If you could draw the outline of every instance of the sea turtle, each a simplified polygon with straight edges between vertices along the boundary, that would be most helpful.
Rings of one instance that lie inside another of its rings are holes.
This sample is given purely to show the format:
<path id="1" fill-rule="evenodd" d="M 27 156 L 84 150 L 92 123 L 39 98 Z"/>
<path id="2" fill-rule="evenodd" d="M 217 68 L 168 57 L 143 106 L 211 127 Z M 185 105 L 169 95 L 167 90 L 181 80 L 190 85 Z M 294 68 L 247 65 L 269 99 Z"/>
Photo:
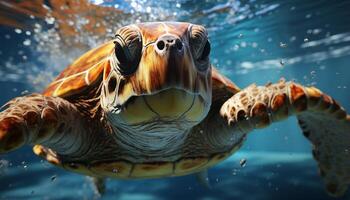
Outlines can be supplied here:
<path id="1" fill-rule="evenodd" d="M 336 196 L 344 194 L 350 182 L 350 118 L 343 109 L 334 99 L 315 88 L 281 80 L 277 83 L 263 86 L 252 85 L 242 90 L 215 69 L 209 62 L 210 46 L 206 29 L 202 26 L 189 23 L 171 22 L 151 22 L 130 25 L 121 28 L 117 31 L 114 39 L 84 54 L 63 71 L 41 94 L 33 94 L 15 98 L 3 106 L 3 110 L 0 114 L 0 153 L 5 153 L 16 149 L 26 144 L 35 145 L 33 149 L 35 153 L 53 164 L 68 170 L 93 177 L 100 192 L 104 190 L 104 178 L 108 177 L 126 179 L 148 178 L 178 176 L 201 172 L 225 159 L 240 148 L 248 133 L 254 129 L 263 127 L 292 115 L 296 115 L 305 136 L 313 145 L 313 156 L 318 162 L 320 173 L 325 180 L 327 192 Z"/>

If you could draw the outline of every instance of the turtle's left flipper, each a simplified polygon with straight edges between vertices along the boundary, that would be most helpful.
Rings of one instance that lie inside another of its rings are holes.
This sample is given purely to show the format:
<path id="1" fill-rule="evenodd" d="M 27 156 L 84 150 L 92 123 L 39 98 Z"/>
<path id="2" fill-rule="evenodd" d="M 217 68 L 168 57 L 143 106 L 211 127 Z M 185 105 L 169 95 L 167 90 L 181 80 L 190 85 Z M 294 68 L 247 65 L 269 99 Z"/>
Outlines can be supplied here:
<path id="1" fill-rule="evenodd" d="M 236 94 L 223 104 L 220 111 L 221 115 L 226 118 L 230 126 L 235 127 L 242 132 L 247 133 L 254 129 L 265 127 L 271 123 L 279 121 L 292 115 L 296 115 L 303 132 L 313 145 L 313 153 L 314 157 L 318 162 L 320 174 L 325 180 L 327 191 L 334 196 L 340 196 L 345 193 L 350 182 L 350 118 L 342 107 L 332 98 L 313 87 L 305 87 L 292 82 L 286 82 L 282 80 L 278 83 L 261 86 L 252 85 Z"/>
<path id="2" fill-rule="evenodd" d="M 83 126 L 86 123 L 84 117 L 73 104 L 60 97 L 47 97 L 40 94 L 33 94 L 27 96 L 19 97 L 12 100 L 3 106 L 3 110 L 0 114 L 0 154 L 12 151 L 26 144 L 41 144 L 63 155 L 68 154 L 72 156 L 76 155 L 81 155 L 79 151 L 84 151 L 87 144 L 83 142 L 84 138 L 86 142 L 88 130 Z"/>

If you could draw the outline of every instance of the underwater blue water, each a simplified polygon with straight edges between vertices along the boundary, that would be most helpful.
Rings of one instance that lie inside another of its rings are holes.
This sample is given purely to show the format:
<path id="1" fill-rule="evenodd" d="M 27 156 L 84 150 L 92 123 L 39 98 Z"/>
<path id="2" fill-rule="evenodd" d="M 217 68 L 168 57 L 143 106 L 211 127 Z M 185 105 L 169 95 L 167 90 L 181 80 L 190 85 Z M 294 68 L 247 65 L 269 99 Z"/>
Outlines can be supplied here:
<path id="1" fill-rule="evenodd" d="M 350 110 L 350 1 L 306 0 L 255 0 L 189 1 L 185 0 L 173 1 L 96 1 L 90 1 L 101 6 L 109 6 L 122 10 L 126 17 L 116 23 L 115 27 L 110 27 L 111 33 L 122 25 L 142 21 L 167 20 L 187 21 L 204 25 L 208 30 L 212 47 L 211 60 L 220 71 L 242 88 L 254 83 L 261 84 L 278 81 L 282 77 L 308 85 L 313 85 L 337 99 L 345 109 Z M 250 134 L 242 149 L 227 160 L 209 170 L 212 188 L 208 189 L 201 186 L 193 176 L 148 180 L 107 180 L 107 193 L 101 199 L 126 199 L 130 200 L 147 199 L 199 199 L 208 200 L 231 199 L 254 199 L 258 200 L 273 199 L 333 199 L 326 194 L 323 183 L 318 174 L 316 164 L 311 155 L 311 146 L 302 135 L 295 118 L 293 117 L 287 120 Z M 24 28 L 18 28 L 21 33 L 12 26 L 0 25 L 0 105 L 13 98 L 27 92 L 40 92 L 53 77 L 78 55 L 89 48 L 77 51 L 78 47 L 70 46 L 70 51 L 64 50 L 62 39 L 54 39 L 58 29 L 55 25 L 58 19 L 53 22 L 47 17 L 43 26 L 37 31 L 30 30 L 29 35 Z M 61 170 L 47 163 L 34 155 L 29 147 L 24 147 L 14 152 L 0 156 L 0 199 L 91 199 L 95 198 L 90 182 L 84 176 Z M 82 32 L 76 37 L 90 48 L 104 40 L 99 38 L 90 38 Z M 247 159 L 246 167 L 241 167 L 239 163 L 241 159 Z M 37 18 L 23 22 L 35 24 Z M 350 199 L 349 191 L 344 197 L 339 199 Z"/>

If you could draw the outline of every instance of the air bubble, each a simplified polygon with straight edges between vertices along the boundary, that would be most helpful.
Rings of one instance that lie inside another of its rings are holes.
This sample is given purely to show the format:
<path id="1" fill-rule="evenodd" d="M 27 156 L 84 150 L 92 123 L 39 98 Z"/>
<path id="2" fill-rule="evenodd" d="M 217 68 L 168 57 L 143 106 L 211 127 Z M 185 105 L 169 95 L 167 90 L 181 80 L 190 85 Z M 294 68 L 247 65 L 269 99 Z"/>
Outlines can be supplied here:
<path id="1" fill-rule="evenodd" d="M 47 24 L 54 24 L 55 20 L 55 18 L 53 17 L 46 17 L 45 20 Z"/>
<path id="2" fill-rule="evenodd" d="M 18 34 L 21 34 L 22 32 L 22 30 L 17 28 L 13 30 Z"/>
<path id="3" fill-rule="evenodd" d="M 241 167 L 245 167 L 246 165 L 247 160 L 244 158 L 240 160 L 240 165 Z"/>
<path id="4" fill-rule="evenodd" d="M 9 162 L 10 161 L 4 160 L 0 160 L 0 175 L 5 173 L 7 170 L 9 166 L 11 166 Z"/>
<path id="5" fill-rule="evenodd" d="M 52 183 L 53 182 L 56 180 L 57 176 L 58 175 L 53 175 L 53 177 L 52 175 L 50 179 Z"/>
<path id="6" fill-rule="evenodd" d="M 287 44 L 282 42 L 280 42 L 280 47 L 282 48 L 286 48 L 287 46 Z"/>
<path id="7" fill-rule="evenodd" d="M 285 63 L 283 59 L 280 60 L 280 65 L 283 66 L 285 65 Z"/>
<path id="8" fill-rule="evenodd" d="M 233 169 L 232 175 L 234 176 L 237 175 L 240 170 L 238 169 Z"/>
<path id="9" fill-rule="evenodd" d="M 31 45 L 31 40 L 27 39 L 24 41 L 23 40 L 23 45 L 27 46 Z"/>
<path id="10" fill-rule="evenodd" d="M 27 90 L 25 90 L 21 92 L 21 95 L 25 95 L 29 93 L 29 91 Z M 24 161 L 23 160 L 23 162 L 24 162 Z M 23 163 L 22 162 L 22 164 L 23 164 Z"/>
<path id="11" fill-rule="evenodd" d="M 73 26 L 74 24 L 75 23 L 71 20 L 69 20 L 68 23 L 69 26 Z"/>

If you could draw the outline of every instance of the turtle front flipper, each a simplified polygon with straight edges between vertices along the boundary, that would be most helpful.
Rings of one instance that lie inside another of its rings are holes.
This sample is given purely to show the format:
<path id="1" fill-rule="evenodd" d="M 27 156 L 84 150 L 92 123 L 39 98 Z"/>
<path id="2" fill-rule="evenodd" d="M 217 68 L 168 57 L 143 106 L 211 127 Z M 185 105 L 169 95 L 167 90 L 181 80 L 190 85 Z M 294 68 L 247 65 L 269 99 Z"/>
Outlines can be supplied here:
<path id="1" fill-rule="evenodd" d="M 252 85 L 236 94 L 224 103 L 220 111 L 221 116 L 227 119 L 230 127 L 235 128 L 242 133 L 247 133 L 254 129 L 265 127 L 271 123 L 279 121 L 292 115 L 296 115 L 305 136 L 310 140 L 313 145 L 313 154 L 318 163 L 320 174 L 325 181 L 327 191 L 334 196 L 340 196 L 345 193 L 350 182 L 350 118 L 342 107 L 332 98 L 313 87 L 305 87 L 292 82 L 286 82 L 282 80 L 276 84 L 269 84 L 265 86 L 260 86 Z"/>
<path id="2" fill-rule="evenodd" d="M 80 155 L 82 151 L 87 149 L 82 148 L 84 143 L 83 139 L 86 135 L 83 125 L 84 122 L 83 117 L 74 105 L 67 101 L 59 97 L 48 97 L 38 94 L 32 94 L 32 95 L 15 98 L 3 106 L 3 110 L 0 114 L 0 154 L 14 150 L 26 144 L 41 144 L 53 150 L 59 154 L 64 155 L 75 156 Z"/>

